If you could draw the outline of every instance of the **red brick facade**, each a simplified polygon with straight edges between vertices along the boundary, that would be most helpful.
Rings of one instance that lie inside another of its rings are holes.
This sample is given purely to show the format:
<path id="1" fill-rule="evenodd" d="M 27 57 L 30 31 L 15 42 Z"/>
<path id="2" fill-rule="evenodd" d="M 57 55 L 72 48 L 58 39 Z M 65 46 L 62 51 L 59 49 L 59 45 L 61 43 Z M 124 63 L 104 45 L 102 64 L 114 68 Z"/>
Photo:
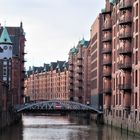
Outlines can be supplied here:
<path id="1" fill-rule="evenodd" d="M 54 99 L 63 100 L 68 100 L 68 73 L 67 66 L 66 62 L 61 61 L 63 62 L 58 61 L 57 63 L 52 63 L 51 66 L 48 66 L 49 69 L 44 71 L 44 67 L 39 73 L 39 68 L 36 68 L 37 71 L 34 70 L 36 69 L 29 71 L 31 72 L 28 76 L 25 81 L 25 93 L 26 97 L 30 97 L 31 102 L 32 101 L 37 100 L 50 100 Z M 60 68 L 59 66 L 60 64 Z"/>
<path id="2" fill-rule="evenodd" d="M 103 80 L 102 69 L 103 71 L 102 62 L 102 48 L 101 35 L 102 18 L 100 13 L 99 15 L 96 19 L 91 27 L 91 34 L 89 47 L 90 49 L 90 75 L 91 89 L 90 94 L 91 92 L 91 106 L 93 106 L 98 109 L 102 109 L 102 100 L 103 96 L 102 92 L 103 88 Z"/>
<path id="3" fill-rule="evenodd" d="M 102 31 L 103 39 L 102 37 L 103 47 L 107 51 L 103 55 L 103 73 L 109 74 L 110 78 L 104 75 L 103 82 L 104 104 L 104 108 L 105 116 L 104 114 L 105 122 L 133 131 L 139 132 L 140 124 L 140 60 L 138 56 L 140 55 L 140 44 L 139 40 L 140 34 L 140 0 L 120 0 L 110 3 L 109 0 L 106 0 L 106 4 L 105 9 L 102 10 L 102 16 L 104 21 L 103 24 Z"/>
<path id="4" fill-rule="evenodd" d="M 89 70 L 90 72 L 90 49 L 89 51 L 88 46 L 89 42 L 84 40 L 79 41 L 79 42 L 77 46 L 78 47 L 74 47 L 70 50 L 69 55 L 69 61 L 68 59 L 69 66 L 69 90 L 70 100 L 72 100 L 80 102 L 85 104 L 90 102 L 90 83 L 89 79 L 90 75 Z"/>
<path id="5" fill-rule="evenodd" d="M 17 119 L 17 116 L 13 110 L 14 106 L 19 104 L 23 103 L 23 99 L 24 81 L 25 74 L 24 71 L 24 57 L 25 37 L 23 28 L 21 22 L 20 27 L 1 27 L 0 31 L 1 37 L 2 39 L 2 34 L 4 31 L 5 29 L 6 33 L 6 34 L 9 39 L 10 43 L 7 43 L 3 44 L 2 40 L 1 43 L 1 51 L 0 56 L 1 54 L 0 67 L 0 128 L 2 128 L 10 124 L 15 120 Z M 6 53 L 2 51 L 2 45 L 5 45 L 5 50 L 11 51 L 11 54 L 7 57 L 3 58 L 3 56 L 7 56 L 4 54 Z M 7 46 L 10 44 L 10 47 Z M 7 38 L 5 39 L 6 41 L 7 39 Z M 12 49 L 9 48 L 11 47 Z"/>

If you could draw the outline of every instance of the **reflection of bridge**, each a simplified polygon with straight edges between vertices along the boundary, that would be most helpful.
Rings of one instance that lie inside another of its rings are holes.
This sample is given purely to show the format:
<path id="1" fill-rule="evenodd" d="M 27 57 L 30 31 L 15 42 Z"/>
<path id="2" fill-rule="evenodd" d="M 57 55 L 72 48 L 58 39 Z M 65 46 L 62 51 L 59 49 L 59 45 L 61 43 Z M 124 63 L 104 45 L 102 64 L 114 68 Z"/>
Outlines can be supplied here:
<path id="1" fill-rule="evenodd" d="M 53 113 L 57 112 L 62 113 L 60 112 L 65 113 L 74 112 L 87 112 L 99 114 L 102 114 L 102 111 L 100 111 L 94 108 L 77 102 L 69 101 L 53 100 L 49 100 L 51 101 L 39 101 L 26 103 L 22 105 L 18 106 L 16 106 L 16 111 L 19 112 L 40 112 Z"/>

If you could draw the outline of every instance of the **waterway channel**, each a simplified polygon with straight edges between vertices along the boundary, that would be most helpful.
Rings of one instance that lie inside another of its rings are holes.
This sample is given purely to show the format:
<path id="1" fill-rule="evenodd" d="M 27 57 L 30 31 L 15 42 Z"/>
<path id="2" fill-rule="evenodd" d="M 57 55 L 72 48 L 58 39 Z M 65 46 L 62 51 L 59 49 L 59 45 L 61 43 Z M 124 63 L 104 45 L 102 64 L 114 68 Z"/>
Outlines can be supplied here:
<path id="1" fill-rule="evenodd" d="M 140 140 L 140 137 L 138 137 L 122 132 L 118 129 L 112 128 L 104 125 L 98 125 L 92 121 L 87 120 L 76 117 L 60 116 L 43 116 L 23 115 L 21 123 L 12 126 L 0 133 L 0 140 Z"/>

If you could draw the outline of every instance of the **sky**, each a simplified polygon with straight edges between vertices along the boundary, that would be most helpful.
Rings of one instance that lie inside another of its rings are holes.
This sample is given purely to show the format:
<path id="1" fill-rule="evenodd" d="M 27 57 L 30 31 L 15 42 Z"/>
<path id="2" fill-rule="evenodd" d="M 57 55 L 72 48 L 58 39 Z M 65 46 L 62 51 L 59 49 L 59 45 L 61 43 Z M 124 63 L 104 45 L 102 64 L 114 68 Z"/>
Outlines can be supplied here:
<path id="1" fill-rule="evenodd" d="M 78 41 L 84 37 L 86 40 L 90 40 L 90 30 L 91 26 L 98 15 L 101 11 L 101 9 L 105 7 L 105 0 L 0 0 L 1 4 L 0 5 L 0 21 L 1 25 L 12 26 L 20 26 L 20 22 L 23 21 L 23 26 L 26 36 L 26 45 L 25 49 L 27 53 L 26 58 L 27 62 L 26 63 L 26 70 L 30 66 L 43 66 L 44 63 L 48 63 L 59 60 L 66 61 L 68 60 L 68 55 L 70 48 L 77 45 Z"/>

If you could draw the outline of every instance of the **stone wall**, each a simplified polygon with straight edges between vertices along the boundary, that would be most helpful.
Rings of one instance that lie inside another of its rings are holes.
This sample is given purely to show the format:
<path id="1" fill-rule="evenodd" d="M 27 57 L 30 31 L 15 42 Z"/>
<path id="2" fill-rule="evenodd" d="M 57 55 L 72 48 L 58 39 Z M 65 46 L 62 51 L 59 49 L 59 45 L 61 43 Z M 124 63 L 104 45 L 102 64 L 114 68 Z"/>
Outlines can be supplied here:
<path id="1" fill-rule="evenodd" d="M 119 129 L 127 131 L 127 133 L 133 133 L 134 135 L 139 134 L 140 134 L 140 122 L 131 118 L 129 114 L 128 116 L 129 117 L 124 119 L 122 118 L 117 117 L 119 118 L 115 117 L 114 119 L 113 116 L 109 115 L 108 116 L 104 116 L 104 123 L 108 125 L 112 125 L 110 126 L 121 128 Z"/>

